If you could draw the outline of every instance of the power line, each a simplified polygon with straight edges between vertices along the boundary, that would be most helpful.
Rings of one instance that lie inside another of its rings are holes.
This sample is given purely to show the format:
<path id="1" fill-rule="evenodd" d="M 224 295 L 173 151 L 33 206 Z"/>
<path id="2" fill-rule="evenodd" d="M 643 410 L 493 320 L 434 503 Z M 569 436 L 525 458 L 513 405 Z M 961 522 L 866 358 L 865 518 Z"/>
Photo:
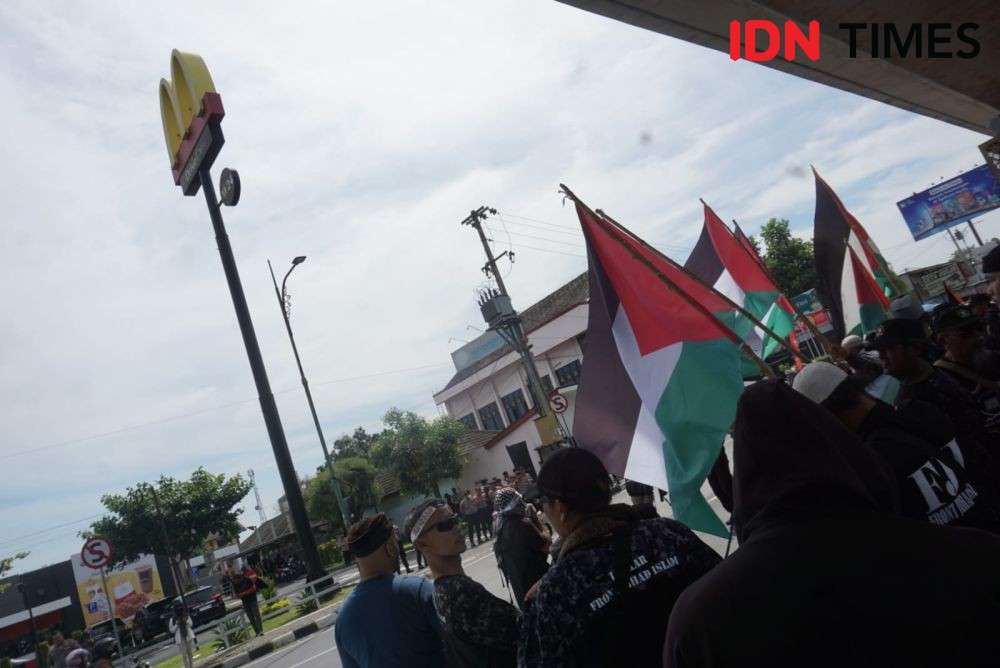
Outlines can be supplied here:
<path id="1" fill-rule="evenodd" d="M 543 225 L 551 226 L 557 228 L 561 228 L 580 229 L 575 225 L 569 225 L 542 220 L 516 214 L 506 211 L 499 211 L 500 214 L 519 219 Z"/>
<path id="2" fill-rule="evenodd" d="M 584 248 L 582 244 L 578 243 L 575 243 L 559 239 L 555 239 L 529 234 L 517 232 L 508 232 L 508 235 L 511 235 L 555 243 L 569 246 L 580 249 Z M 500 231 L 493 228 L 484 226 L 484 229 L 494 233 L 499 233 Z"/>
<path id="3" fill-rule="evenodd" d="M 0 454 L 0 461 L 28 454 L 77 444 L 152 426 L 163 424 L 215 411 L 255 402 L 258 398 L 250 398 L 163 418 L 121 427 L 108 431 L 41 446 Z M 318 382 L 313 385 L 323 385 L 361 380 L 392 374 L 414 371 L 435 367 L 448 366 L 447 362 L 437 364 L 378 372 L 364 375 Z M 296 391 L 300 388 L 294 387 L 274 392 L 275 395 Z"/>
<path id="4" fill-rule="evenodd" d="M 54 525 L 9 539 L 0 540 L 0 545 L 4 545 L 12 543 L 57 529 L 88 521 L 100 517 L 104 513 L 100 513 L 76 520 Z M 48 542 L 48 538 L 47 540 L 41 542 Z"/>
<path id="5" fill-rule="evenodd" d="M 561 255 L 586 259 L 586 256 L 581 254 L 571 253 L 548 249 L 525 245 L 519 243 L 518 249 L 527 249 L 557 254 Z"/>
<path id="6" fill-rule="evenodd" d="M 581 230 L 572 231 L 560 229 L 551 229 L 543 226 L 517 221 L 506 221 L 507 224 L 521 227 L 525 227 L 546 232 L 562 234 L 577 237 L 583 234 Z M 499 218 L 504 222 L 505 218 L 502 214 Z"/>

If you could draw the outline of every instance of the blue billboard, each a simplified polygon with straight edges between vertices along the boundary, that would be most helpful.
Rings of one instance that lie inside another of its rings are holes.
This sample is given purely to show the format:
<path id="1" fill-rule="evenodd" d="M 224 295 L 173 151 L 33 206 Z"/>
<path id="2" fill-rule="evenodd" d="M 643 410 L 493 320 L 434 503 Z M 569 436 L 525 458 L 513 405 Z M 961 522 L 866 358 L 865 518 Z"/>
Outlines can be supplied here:
<path id="1" fill-rule="evenodd" d="M 1000 185 L 988 166 L 984 164 L 960 175 L 896 203 L 915 241 L 922 239 L 969 220 L 975 216 L 1000 207 Z"/>

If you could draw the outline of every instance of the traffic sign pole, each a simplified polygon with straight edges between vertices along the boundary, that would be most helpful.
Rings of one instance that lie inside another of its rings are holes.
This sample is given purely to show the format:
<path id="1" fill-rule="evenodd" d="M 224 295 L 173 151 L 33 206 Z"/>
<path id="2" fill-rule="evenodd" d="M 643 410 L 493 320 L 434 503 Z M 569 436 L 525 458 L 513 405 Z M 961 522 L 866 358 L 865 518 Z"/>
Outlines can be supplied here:
<path id="1" fill-rule="evenodd" d="M 112 627 L 115 643 L 118 648 L 119 657 L 124 656 L 124 651 L 120 641 L 117 627 L 116 614 L 116 608 L 114 602 L 113 592 L 109 590 L 107 582 L 105 569 L 102 565 L 100 568 L 102 583 L 105 595 L 108 601 L 109 609 L 111 617 Z"/>
<path id="2" fill-rule="evenodd" d="M 562 430 L 565 438 L 572 446 L 576 445 L 563 416 L 568 408 L 568 401 L 557 389 L 553 389 L 548 396 L 549 407 L 556 416 Z"/>

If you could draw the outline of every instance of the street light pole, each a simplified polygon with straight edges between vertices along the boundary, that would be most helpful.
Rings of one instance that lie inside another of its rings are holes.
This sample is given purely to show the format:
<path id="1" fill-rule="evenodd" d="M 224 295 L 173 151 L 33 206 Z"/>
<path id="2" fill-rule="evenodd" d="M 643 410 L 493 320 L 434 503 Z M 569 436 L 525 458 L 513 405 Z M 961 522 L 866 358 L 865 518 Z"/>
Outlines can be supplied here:
<path id="1" fill-rule="evenodd" d="M 33 651 L 37 652 L 38 641 L 37 630 L 32 608 L 30 604 L 27 592 L 25 588 L 22 575 L 18 582 L 17 587 L 22 597 L 23 604 L 28 613 L 30 621 L 32 641 Z"/>
<path id="2" fill-rule="evenodd" d="M 203 167 L 199 172 L 200 182 L 213 225 L 223 267 L 257 390 L 263 415 L 288 504 L 292 522 L 302 548 L 308 580 L 312 581 L 321 578 L 325 575 L 307 514 L 299 482 L 263 361 L 233 253 L 225 227 L 209 169 Z"/>
<path id="3" fill-rule="evenodd" d="M 324 456 L 324 461 L 331 479 L 331 485 L 341 516 L 345 533 L 350 523 L 339 482 L 335 475 L 331 458 L 322 428 L 317 413 L 307 379 L 305 375 L 290 323 L 290 315 L 287 302 L 286 287 L 287 279 L 297 266 L 306 260 L 306 256 L 298 256 L 293 259 L 291 266 L 284 277 L 279 291 L 272 265 L 269 259 L 268 264 L 276 294 L 293 352 L 316 431 L 318 435 Z"/>

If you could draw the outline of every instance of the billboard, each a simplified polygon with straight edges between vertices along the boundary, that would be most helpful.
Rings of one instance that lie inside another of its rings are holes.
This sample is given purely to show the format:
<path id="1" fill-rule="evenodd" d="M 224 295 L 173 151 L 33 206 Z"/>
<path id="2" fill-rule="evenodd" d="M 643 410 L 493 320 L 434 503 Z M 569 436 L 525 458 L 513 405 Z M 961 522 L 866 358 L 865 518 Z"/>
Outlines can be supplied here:
<path id="1" fill-rule="evenodd" d="M 111 619 L 111 602 L 108 597 L 113 598 L 116 617 L 128 621 L 134 616 L 135 612 L 146 604 L 164 598 L 164 593 L 154 555 L 144 555 L 132 562 L 106 570 L 108 593 L 104 589 L 100 571 L 92 569 L 83 564 L 80 554 L 73 554 L 70 559 L 86 627 Z"/>
<path id="2" fill-rule="evenodd" d="M 969 220 L 974 216 L 1000 207 L 1000 186 L 988 166 L 984 164 L 936 186 L 898 202 L 898 207 L 915 240 L 922 239 Z"/>

